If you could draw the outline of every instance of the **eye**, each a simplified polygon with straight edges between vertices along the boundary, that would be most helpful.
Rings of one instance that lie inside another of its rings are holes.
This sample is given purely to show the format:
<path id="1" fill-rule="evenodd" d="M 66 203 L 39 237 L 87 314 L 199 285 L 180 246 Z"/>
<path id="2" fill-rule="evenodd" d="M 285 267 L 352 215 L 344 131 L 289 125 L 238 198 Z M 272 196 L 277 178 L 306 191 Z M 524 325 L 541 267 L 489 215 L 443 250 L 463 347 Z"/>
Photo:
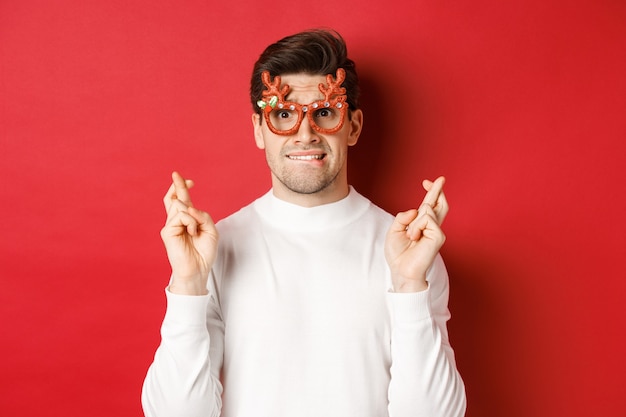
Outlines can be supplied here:
<path id="1" fill-rule="evenodd" d="M 325 108 L 318 110 L 315 113 L 315 117 L 318 118 L 330 118 L 334 116 L 335 114 L 333 109 Z"/>
<path id="2" fill-rule="evenodd" d="M 271 118 L 277 121 L 285 121 L 292 118 L 297 118 L 297 112 L 294 111 L 289 109 L 279 109 L 272 111 Z"/>

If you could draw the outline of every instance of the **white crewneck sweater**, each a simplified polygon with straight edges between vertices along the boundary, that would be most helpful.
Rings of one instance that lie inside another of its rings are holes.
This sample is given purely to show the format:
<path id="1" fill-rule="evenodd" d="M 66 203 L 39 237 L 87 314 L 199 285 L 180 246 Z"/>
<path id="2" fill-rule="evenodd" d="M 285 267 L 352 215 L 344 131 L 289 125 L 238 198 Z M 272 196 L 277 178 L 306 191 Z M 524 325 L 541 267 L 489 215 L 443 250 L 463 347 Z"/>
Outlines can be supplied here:
<path id="1" fill-rule="evenodd" d="M 392 293 L 389 270 L 383 252 L 385 236 L 393 218 L 351 188 L 349 196 L 338 202 L 310 208 L 290 204 L 274 197 L 272 191 L 217 224 L 220 236 L 218 255 L 209 280 L 207 296 L 182 296 L 166 292 L 168 304 L 162 327 L 162 340 L 144 383 L 142 401 L 146 416 L 251 417 L 414 417 L 463 416 L 465 408 L 464 386 L 456 368 L 446 329 L 448 318 L 448 277 L 441 257 L 437 257 L 427 276 L 429 288 L 424 292 L 404 294 Z"/>

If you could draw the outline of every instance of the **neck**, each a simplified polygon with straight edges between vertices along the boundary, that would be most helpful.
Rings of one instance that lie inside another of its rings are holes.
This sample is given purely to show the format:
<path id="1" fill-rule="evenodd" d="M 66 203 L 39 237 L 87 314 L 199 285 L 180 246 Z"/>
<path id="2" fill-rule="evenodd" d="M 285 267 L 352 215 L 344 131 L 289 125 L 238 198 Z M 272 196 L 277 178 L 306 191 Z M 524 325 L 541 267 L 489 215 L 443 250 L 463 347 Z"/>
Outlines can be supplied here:
<path id="1" fill-rule="evenodd" d="M 336 202 L 343 199 L 348 196 L 350 189 L 346 179 L 342 180 L 338 179 L 323 189 L 314 193 L 306 194 L 294 191 L 288 188 L 274 177 L 272 178 L 273 192 L 274 196 L 286 202 L 304 207 L 313 207 Z"/>

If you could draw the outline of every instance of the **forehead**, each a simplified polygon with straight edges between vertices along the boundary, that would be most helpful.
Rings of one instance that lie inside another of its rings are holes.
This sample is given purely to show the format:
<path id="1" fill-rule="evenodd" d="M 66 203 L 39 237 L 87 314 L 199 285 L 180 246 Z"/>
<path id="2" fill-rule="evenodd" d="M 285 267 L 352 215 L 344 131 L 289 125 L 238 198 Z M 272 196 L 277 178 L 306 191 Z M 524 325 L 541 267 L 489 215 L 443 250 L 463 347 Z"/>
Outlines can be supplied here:
<path id="1" fill-rule="evenodd" d="M 302 73 L 298 73 L 294 74 L 287 74 L 281 75 L 281 85 L 289 85 L 290 89 L 286 97 L 288 100 L 306 103 L 320 99 L 321 99 L 325 96 L 320 91 L 318 87 L 320 83 L 326 84 L 326 76 L 322 75 L 314 75 Z"/>

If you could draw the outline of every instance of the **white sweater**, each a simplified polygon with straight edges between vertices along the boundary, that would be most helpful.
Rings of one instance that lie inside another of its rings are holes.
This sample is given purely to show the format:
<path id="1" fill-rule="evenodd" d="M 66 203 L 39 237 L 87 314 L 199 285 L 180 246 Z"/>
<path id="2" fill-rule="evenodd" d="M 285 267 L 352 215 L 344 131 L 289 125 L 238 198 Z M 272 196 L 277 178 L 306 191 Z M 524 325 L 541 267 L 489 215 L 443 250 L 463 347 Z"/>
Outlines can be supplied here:
<path id="1" fill-rule="evenodd" d="M 218 223 L 220 238 L 218 256 L 209 280 L 207 296 L 182 296 L 166 292 L 168 305 L 162 327 L 162 340 L 144 383 L 142 399 L 145 414 L 149 417 L 217 416 L 228 417 L 414 417 L 463 416 L 465 411 L 465 395 L 463 383 L 456 369 L 453 351 L 448 342 L 448 278 L 442 259 L 438 256 L 428 274 L 429 289 L 419 293 L 402 294 L 391 292 L 390 274 L 383 253 L 384 239 L 393 218 L 352 189 L 349 196 L 338 202 L 307 209 L 279 200 L 270 192 L 243 209 Z"/>

